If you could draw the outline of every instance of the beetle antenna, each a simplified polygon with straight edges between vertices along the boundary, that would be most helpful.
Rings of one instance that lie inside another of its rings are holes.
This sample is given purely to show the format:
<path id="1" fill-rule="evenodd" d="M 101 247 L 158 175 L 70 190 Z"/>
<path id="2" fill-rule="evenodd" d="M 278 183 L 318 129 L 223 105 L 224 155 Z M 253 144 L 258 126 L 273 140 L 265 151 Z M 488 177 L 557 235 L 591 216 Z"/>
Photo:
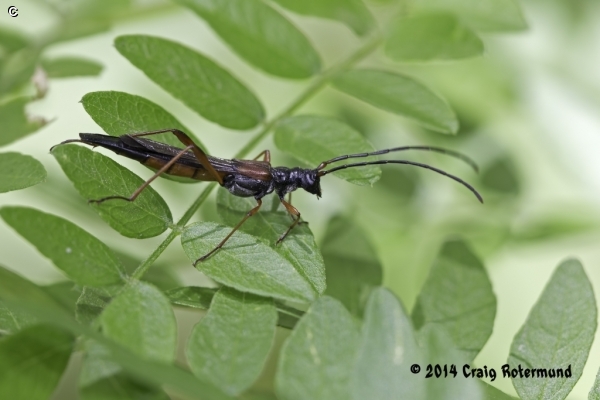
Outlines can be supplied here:
<path id="1" fill-rule="evenodd" d="M 477 173 L 479 170 L 477 164 L 469 157 L 461 153 L 451 150 L 437 147 L 427 146 L 401 146 L 403 147 L 390 148 L 372 152 L 352 154 L 339 156 L 321 163 L 317 168 L 317 170 L 321 170 L 330 164 L 336 162 L 352 158 L 362 158 L 370 156 L 381 155 L 399 151 L 412 150 L 419 150 L 436 152 L 450 156 L 461 160 L 471 166 Z"/>
<path id="2" fill-rule="evenodd" d="M 49 151 L 52 152 L 55 147 L 65 144 L 77 142 L 84 143 L 86 143 L 79 139 L 69 139 L 71 140 L 66 140 L 58 144 L 51 147 Z"/>
<path id="3" fill-rule="evenodd" d="M 418 163 L 405 160 L 378 160 L 374 161 L 347 164 L 332 168 L 328 170 L 318 172 L 318 177 L 323 176 L 333 172 L 349 168 L 372 165 L 395 164 L 402 164 L 416 166 L 422 168 L 431 170 L 452 179 L 461 184 L 471 191 L 482 204 L 484 199 L 482 197 L 475 188 L 463 180 L 444 171 L 426 164 Z"/>

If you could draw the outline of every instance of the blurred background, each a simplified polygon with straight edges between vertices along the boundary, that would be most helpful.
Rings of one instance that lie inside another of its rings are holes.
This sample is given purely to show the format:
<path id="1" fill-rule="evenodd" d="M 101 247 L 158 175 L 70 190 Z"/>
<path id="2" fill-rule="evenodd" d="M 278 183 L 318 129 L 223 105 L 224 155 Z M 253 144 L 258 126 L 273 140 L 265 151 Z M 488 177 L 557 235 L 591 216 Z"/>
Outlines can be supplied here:
<path id="1" fill-rule="evenodd" d="M 340 117 L 365 135 L 377 149 L 412 144 L 431 144 L 459 150 L 473 157 L 482 167 L 479 176 L 458 162 L 427 153 L 412 154 L 409 159 L 433 164 L 469 181 L 481 191 L 487 203 L 479 205 L 468 192 L 451 181 L 430 172 L 384 166 L 382 179 L 372 187 L 358 187 L 337 179 L 323 180 L 323 199 L 298 192 L 293 201 L 321 243 L 328 222 L 336 213 L 350 216 L 364 229 L 384 268 L 384 280 L 410 311 L 441 243 L 448 237 L 463 236 L 484 261 L 499 302 L 493 335 L 474 363 L 498 369 L 505 363 L 512 340 L 558 263 L 568 257 L 580 258 L 596 292 L 600 284 L 600 2 L 589 0 L 520 0 L 529 29 L 518 33 L 485 34 L 486 56 L 468 60 L 428 64 L 397 64 L 387 60 L 379 51 L 359 65 L 384 67 L 418 77 L 452 103 L 462 125 L 456 137 L 432 132 L 327 88 L 298 111 Z M 102 132 L 78 103 L 86 92 L 116 90 L 144 96 L 165 108 L 200 137 L 210 154 L 231 158 L 252 135 L 252 131 L 236 133 L 204 120 L 145 77 L 113 48 L 114 37 L 130 33 L 160 36 L 183 43 L 218 61 L 257 93 L 271 118 L 305 88 L 306 82 L 284 80 L 268 76 L 243 62 L 198 18 L 189 11 L 167 2 L 145 1 L 123 12 L 108 31 L 50 46 L 44 53 L 45 57 L 76 56 L 97 61 L 104 66 L 100 76 L 49 80 L 47 95 L 27 105 L 27 114 L 49 121 L 41 130 L 1 149 L 29 154 L 43 163 L 49 174 L 46 183 L 0 196 L 0 205 L 26 205 L 65 217 L 94 234 L 113 249 L 135 260 L 144 260 L 165 236 L 140 241 L 122 237 L 104 224 L 77 193 L 48 151 L 51 146 L 83 132 Z M 41 285 L 64 280 L 60 272 L 2 222 L 0 229 L 1 263 Z M 0 28 L 15 30 L 40 40 L 60 22 L 55 1 L 0 1 Z M 361 42 L 347 27 L 337 23 L 285 13 L 309 38 L 328 66 L 345 57 Z M 178 219 L 200 193 L 204 184 L 184 185 L 162 179 L 153 184 Z M 169 266 L 186 285 L 208 284 L 190 264 L 176 240 L 157 262 L 157 268 Z M 585 399 L 600 366 L 600 342 L 595 340 L 583 376 L 568 399 Z M 270 138 L 259 147 L 272 150 L 273 164 L 293 166 L 299 163 L 276 150 Z M 205 204 L 193 220 L 217 220 L 214 198 Z M 151 173 L 136 162 L 119 158 L 119 162 L 145 178 Z M 508 393 L 515 393 L 510 380 L 500 378 L 491 384 Z M 384 14 L 387 0 L 368 3 L 374 13 Z M 10 5 L 18 6 L 18 17 L 12 18 L 5 12 Z M 36 90 L 30 87 L 21 93 L 34 94 Z"/>

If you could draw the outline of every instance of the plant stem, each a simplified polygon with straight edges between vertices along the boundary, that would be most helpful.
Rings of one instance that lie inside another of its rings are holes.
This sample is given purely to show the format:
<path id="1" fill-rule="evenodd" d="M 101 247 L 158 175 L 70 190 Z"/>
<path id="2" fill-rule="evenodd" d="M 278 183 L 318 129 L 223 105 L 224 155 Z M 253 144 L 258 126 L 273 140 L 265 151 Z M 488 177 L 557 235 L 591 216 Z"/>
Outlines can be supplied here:
<path id="1" fill-rule="evenodd" d="M 290 115 L 324 87 L 328 83 L 339 74 L 349 69 L 356 63 L 364 58 L 372 52 L 381 44 L 382 40 L 381 35 L 374 35 L 362 46 L 345 60 L 338 64 L 321 73 L 303 93 L 284 110 L 271 120 L 265 124 L 259 132 L 233 157 L 236 158 L 242 158 L 247 156 L 269 133 L 282 119 Z M 148 258 L 141 263 L 131 276 L 134 279 L 141 279 L 150 267 L 168 246 L 181 232 L 190 219 L 208 197 L 212 190 L 216 187 L 216 183 L 212 183 L 207 187 L 204 190 L 192 205 L 188 209 L 165 239 L 152 253 Z"/>

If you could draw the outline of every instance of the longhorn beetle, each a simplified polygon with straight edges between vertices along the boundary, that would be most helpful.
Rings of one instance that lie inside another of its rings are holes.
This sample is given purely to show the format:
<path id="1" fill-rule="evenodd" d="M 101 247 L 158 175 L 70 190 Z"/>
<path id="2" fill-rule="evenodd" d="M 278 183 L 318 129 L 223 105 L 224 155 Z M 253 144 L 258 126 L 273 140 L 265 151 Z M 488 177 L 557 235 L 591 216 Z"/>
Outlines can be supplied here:
<path id="1" fill-rule="evenodd" d="M 277 240 L 278 245 L 300 221 L 300 213 L 290 202 L 285 200 L 285 195 L 300 188 L 321 198 L 320 178 L 328 174 L 348 168 L 385 164 L 401 164 L 410 165 L 431 170 L 459 182 L 468 189 L 483 203 L 481 195 L 469 184 L 457 177 L 429 165 L 405 160 L 379 160 L 345 164 L 328 169 L 324 169 L 330 164 L 349 159 L 380 155 L 407 150 L 421 150 L 437 152 L 461 159 L 477 171 L 477 166 L 471 159 L 455 151 L 429 146 L 405 146 L 364 153 L 344 155 L 322 162 L 314 169 L 279 167 L 270 166 L 270 150 L 263 151 L 254 160 L 224 159 L 208 155 L 185 133 L 177 129 L 164 129 L 153 131 L 122 135 L 117 137 L 100 134 L 80 133 L 80 139 L 66 140 L 60 144 L 80 142 L 94 147 L 98 146 L 106 148 L 118 154 L 138 161 L 149 168 L 156 170 L 155 174 L 145 182 L 129 197 L 115 195 L 88 201 L 98 204 L 108 200 L 117 200 L 134 201 L 137 197 L 149 184 L 163 173 L 203 181 L 216 181 L 233 195 L 241 197 L 254 197 L 257 203 L 213 250 L 196 260 L 194 265 L 205 260 L 222 247 L 247 219 L 257 213 L 261 206 L 263 197 L 274 192 L 294 220 L 285 232 Z M 167 132 L 173 133 L 186 147 L 182 149 L 141 137 Z"/>

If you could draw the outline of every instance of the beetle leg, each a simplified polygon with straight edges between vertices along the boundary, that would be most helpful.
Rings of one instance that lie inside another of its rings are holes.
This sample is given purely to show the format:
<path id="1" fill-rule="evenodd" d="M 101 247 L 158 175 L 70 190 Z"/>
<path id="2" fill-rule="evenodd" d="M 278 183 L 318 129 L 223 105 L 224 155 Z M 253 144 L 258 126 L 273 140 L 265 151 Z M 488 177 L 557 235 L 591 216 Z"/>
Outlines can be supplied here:
<path id="1" fill-rule="evenodd" d="M 257 205 L 249 211 L 247 213 L 244 217 L 231 231 L 216 247 L 206 254 L 195 261 L 193 265 L 196 266 L 196 264 L 205 260 L 218 250 L 222 248 L 223 246 L 228 240 L 241 226 L 244 222 L 258 212 L 262 204 L 262 200 L 257 198 Z"/>
<path id="2" fill-rule="evenodd" d="M 285 207 L 292 217 L 293 218 L 293 222 L 292 223 L 288 228 L 278 239 L 276 243 L 277 244 L 281 243 L 294 227 L 299 223 L 301 215 L 299 211 L 293 206 L 289 203 L 284 200 L 285 199 L 280 199 L 281 202 Z"/>
<path id="3" fill-rule="evenodd" d="M 263 161 L 270 163 L 271 159 L 270 154 L 270 150 L 264 150 L 256 156 L 253 160 L 258 160 L 262 155 L 263 157 Z"/>
<path id="4" fill-rule="evenodd" d="M 148 136 L 157 134 L 170 132 L 176 136 L 184 145 L 188 146 L 192 146 L 191 149 L 199 162 L 215 179 L 222 187 L 223 183 L 222 177 L 218 174 L 210 162 L 205 152 L 196 144 L 193 141 L 187 134 L 182 131 L 178 129 L 163 129 L 160 130 L 130 134 L 129 136 L 134 137 Z"/>
<path id="5" fill-rule="evenodd" d="M 288 193 L 288 197 L 287 204 L 288 202 L 291 207 L 292 197 L 292 192 L 290 192 Z M 305 221 L 301 220 L 296 223 L 300 225 L 308 224 L 308 221 Z M 292 213 L 288 213 L 293 222 L 295 220 L 294 215 L 296 215 Z"/>
<path id="6" fill-rule="evenodd" d="M 188 145 L 185 149 L 183 149 L 170 160 L 151 177 L 135 190 L 135 192 L 129 197 L 114 195 L 95 200 L 89 200 L 88 203 L 94 203 L 99 204 L 107 200 L 116 199 L 120 199 L 125 200 L 130 202 L 135 200 L 144 189 L 149 186 L 149 184 L 165 172 L 181 158 L 186 152 L 192 149 L 192 145 Z"/>

